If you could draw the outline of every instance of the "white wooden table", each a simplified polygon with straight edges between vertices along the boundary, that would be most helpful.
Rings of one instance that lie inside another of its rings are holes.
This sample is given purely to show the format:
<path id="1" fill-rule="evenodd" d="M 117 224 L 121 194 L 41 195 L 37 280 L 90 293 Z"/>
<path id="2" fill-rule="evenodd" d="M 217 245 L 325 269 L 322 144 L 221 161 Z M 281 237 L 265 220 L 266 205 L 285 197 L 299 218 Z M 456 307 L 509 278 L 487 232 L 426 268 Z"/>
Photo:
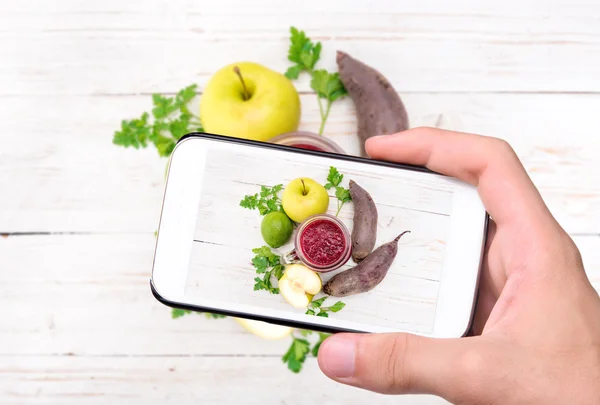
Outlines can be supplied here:
<path id="1" fill-rule="evenodd" d="M 581 249 L 586 267 L 596 287 L 600 287 L 600 137 L 597 118 L 600 112 L 600 3 L 594 0 L 515 0 L 500 2 L 464 1 L 361 1 L 355 0 L 287 2 L 275 0 L 154 1 L 6 0 L 0 1 L 0 234 L 0 403 L 49 404 L 123 403 L 134 404 L 294 404 L 375 403 L 438 404 L 444 401 L 431 397 L 385 397 L 334 384 L 321 375 L 313 358 L 298 376 L 287 371 L 280 358 L 290 341 L 267 342 L 245 332 L 232 320 L 208 320 L 194 315 L 172 321 L 169 310 L 152 299 L 148 286 L 154 238 L 162 194 L 164 165 L 154 150 L 125 150 L 111 145 L 111 138 L 121 119 L 137 116 L 149 108 L 151 92 L 171 93 L 195 81 L 202 88 L 212 73 L 229 62 L 251 60 L 285 72 L 289 25 L 296 25 L 324 44 L 321 66 L 333 70 L 335 49 L 344 50 L 384 71 L 405 100 L 413 125 L 434 124 L 439 114 L 445 114 L 441 126 L 503 137 L 513 144 L 551 209 Z M 354 147 L 355 116 L 350 100 L 334 105 L 326 133 L 350 151 Z M 318 129 L 318 108 L 306 79 L 297 83 L 303 102 L 302 129 Z"/>

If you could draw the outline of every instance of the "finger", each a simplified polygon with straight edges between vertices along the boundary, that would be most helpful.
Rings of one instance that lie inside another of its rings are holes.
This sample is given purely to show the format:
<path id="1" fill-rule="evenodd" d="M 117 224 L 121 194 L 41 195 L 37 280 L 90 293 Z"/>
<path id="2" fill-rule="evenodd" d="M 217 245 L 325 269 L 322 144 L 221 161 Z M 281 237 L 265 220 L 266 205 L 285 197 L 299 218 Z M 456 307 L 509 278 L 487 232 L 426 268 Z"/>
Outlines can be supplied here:
<path id="1" fill-rule="evenodd" d="M 407 334 L 337 334 L 327 339 L 320 347 L 318 360 L 321 370 L 329 377 L 339 382 L 386 394 L 425 393 L 438 395 L 448 399 L 457 398 L 467 392 L 474 393 L 477 387 L 478 378 L 478 361 L 473 362 L 473 348 L 477 338 L 449 339 L 433 339 Z"/>
<path id="2" fill-rule="evenodd" d="M 501 230 L 501 235 L 497 237 L 497 226 L 494 220 L 489 220 L 488 230 L 482 266 L 482 272 L 480 280 L 480 288 L 484 288 L 495 300 L 499 297 L 506 283 L 508 275 L 504 270 L 504 266 L 501 253 L 503 249 L 499 247 L 500 242 L 500 237 L 505 234 L 504 230 Z"/>
<path id="3" fill-rule="evenodd" d="M 492 295 L 488 293 L 483 289 L 480 289 L 478 294 L 477 301 L 473 318 L 471 329 L 472 334 L 475 336 L 481 335 L 484 331 L 488 322 L 491 313 L 498 299 Z"/>
<path id="4" fill-rule="evenodd" d="M 424 166 L 439 173 L 454 177 L 478 187 L 479 194 L 487 210 L 497 223 L 516 222 L 527 220 L 534 220 L 541 217 L 545 220 L 552 218 L 542 199 L 513 150 L 507 143 L 499 139 L 431 128 L 416 128 L 397 134 L 370 138 L 366 144 L 366 149 L 371 158 Z"/>
<path id="5" fill-rule="evenodd" d="M 495 305 L 503 290 L 507 280 L 507 274 L 504 270 L 504 266 L 499 253 L 502 250 L 497 246 L 498 242 L 496 239 L 497 231 L 497 226 L 494 220 L 490 220 L 489 223 L 485 248 L 479 284 L 479 296 L 474 319 L 474 331 L 478 334 L 483 333 L 484 328 Z"/>

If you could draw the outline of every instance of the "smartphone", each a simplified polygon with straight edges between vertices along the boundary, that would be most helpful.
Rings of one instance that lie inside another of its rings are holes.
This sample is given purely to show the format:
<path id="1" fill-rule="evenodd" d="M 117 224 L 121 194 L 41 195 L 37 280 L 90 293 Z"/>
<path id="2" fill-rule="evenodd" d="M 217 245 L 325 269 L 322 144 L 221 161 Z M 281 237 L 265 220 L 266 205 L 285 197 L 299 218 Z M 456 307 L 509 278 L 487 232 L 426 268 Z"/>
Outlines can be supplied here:
<path id="1" fill-rule="evenodd" d="M 167 306 L 221 314 L 324 332 L 406 332 L 433 337 L 460 337 L 466 334 L 470 326 L 485 242 L 488 216 L 474 186 L 423 168 L 346 155 L 330 153 L 209 134 L 195 133 L 186 136 L 177 144 L 170 158 L 150 284 L 156 298 Z M 353 260 L 352 234 L 355 214 L 361 221 L 366 214 L 350 200 L 341 205 L 335 193 L 347 201 L 350 180 L 367 192 L 376 211 L 375 242 L 372 252 L 358 263 Z M 263 239 L 263 214 L 270 210 L 277 211 L 275 224 L 266 223 L 266 235 Z M 397 242 L 395 257 L 387 244 L 408 230 Z M 331 187 L 326 189 L 331 169 L 336 175 Z M 249 208 L 263 204 L 263 212 Z M 270 248 L 265 239 L 278 247 Z"/>

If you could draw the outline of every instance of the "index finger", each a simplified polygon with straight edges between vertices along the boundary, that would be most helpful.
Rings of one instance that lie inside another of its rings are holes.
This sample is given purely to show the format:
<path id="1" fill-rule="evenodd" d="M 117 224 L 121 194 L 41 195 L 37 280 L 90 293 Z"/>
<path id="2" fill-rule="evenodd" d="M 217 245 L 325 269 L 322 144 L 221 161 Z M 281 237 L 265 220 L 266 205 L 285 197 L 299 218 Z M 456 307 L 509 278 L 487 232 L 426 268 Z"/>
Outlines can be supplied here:
<path id="1" fill-rule="evenodd" d="M 536 218 L 547 220 L 548 216 L 552 217 L 542 198 L 510 145 L 504 141 L 496 138 L 423 127 L 412 129 L 401 133 L 370 138 L 366 144 L 366 150 L 371 158 L 424 166 L 436 172 L 457 178 L 477 187 L 481 199 L 488 212 L 498 224 L 516 221 L 530 221 Z"/>

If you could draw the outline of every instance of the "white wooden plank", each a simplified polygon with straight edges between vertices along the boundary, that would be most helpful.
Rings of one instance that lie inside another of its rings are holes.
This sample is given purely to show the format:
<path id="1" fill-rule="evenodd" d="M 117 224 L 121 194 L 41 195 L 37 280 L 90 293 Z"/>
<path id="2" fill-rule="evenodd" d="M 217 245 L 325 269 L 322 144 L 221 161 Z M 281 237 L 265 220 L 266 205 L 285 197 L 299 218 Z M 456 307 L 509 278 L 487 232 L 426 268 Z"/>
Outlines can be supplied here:
<path id="1" fill-rule="evenodd" d="M 284 353 L 290 341 L 268 342 L 250 335 L 231 319 L 210 320 L 197 315 L 171 320 L 170 309 L 155 300 L 150 291 L 149 282 L 154 244 L 154 236 L 119 235 L 89 236 L 65 236 L 14 237 L 0 238 L 0 290 L 2 294 L 0 334 L 2 342 L 0 352 L 5 354 L 74 353 L 90 355 L 106 354 L 139 355 L 156 353 L 234 354 L 244 355 L 263 354 L 279 355 Z"/>
<path id="2" fill-rule="evenodd" d="M 91 357 L 3 357 L 0 372 L 0 395 L 5 403 L 34 404 L 104 404 L 109 403 L 146 404 L 250 404 L 254 405 L 273 404 L 303 405 L 315 402 L 324 405 L 342 404 L 355 405 L 367 403 L 430 405 L 447 403 L 441 399 L 430 396 L 385 396 L 335 383 L 322 375 L 314 359 L 309 359 L 303 371 L 298 375 L 282 370 L 283 366 L 278 358 L 251 357 L 216 357 L 167 357 L 163 358 Z"/>
<path id="3" fill-rule="evenodd" d="M 409 0 L 399 3 L 393 0 L 381 0 L 374 4 L 360 0 L 348 0 L 343 3 L 343 7 L 333 2 L 324 3 L 318 0 L 307 0 L 295 7 L 292 14 L 313 12 L 345 14 L 365 13 L 369 14 L 396 13 L 408 13 L 434 16 L 438 14 L 444 14 L 460 16 L 503 17 L 510 16 L 533 17 L 548 17 L 560 14 L 567 18 L 588 16 L 598 9 L 596 4 L 587 0 L 550 0 L 540 3 L 535 0 L 509 0 L 503 4 L 492 3 L 488 4 L 475 0 L 457 0 L 450 4 L 441 0 L 431 0 L 427 3 L 432 7 L 426 10 L 419 0 Z M 191 2 L 183 0 L 154 0 L 150 1 L 134 0 L 124 3 L 117 0 L 107 0 L 100 3 L 92 3 L 75 0 L 48 1 L 44 0 L 32 0 L 28 3 L 36 8 L 34 9 L 20 2 L 12 3 L 8 2 L 0 4 L 0 13 L 17 16 L 43 14 L 51 14 L 56 19 L 58 14 L 126 14 L 147 14 L 150 19 L 156 13 L 163 12 L 168 17 L 183 11 L 192 13 L 200 11 L 203 15 L 222 14 L 251 14 L 255 15 L 272 14 L 290 14 L 290 7 L 272 0 L 258 0 L 250 4 L 236 0 L 224 0 L 217 3 L 211 2 Z M 10 26 L 11 30 L 18 29 L 18 26 Z M 150 21 L 159 23 L 159 19 Z"/>
<path id="4" fill-rule="evenodd" d="M 138 116 L 151 106 L 150 96 L 112 97 L 108 96 L 88 97 L 57 96 L 36 98 L 22 97 L 0 98 L 0 196 L 0 232 L 53 231 L 152 232 L 156 229 L 164 185 L 163 178 L 165 163 L 153 150 L 125 150 L 111 144 L 112 134 L 123 118 Z M 600 231 L 600 185 L 596 180 L 595 173 L 600 173 L 600 139 L 596 135 L 596 116 L 600 106 L 600 95 L 472 94 L 411 94 L 404 97 L 413 125 L 436 125 L 439 113 L 445 113 L 442 127 L 502 137 L 512 143 L 553 212 L 568 231 L 588 233 Z M 325 133 L 350 153 L 357 153 L 355 110 L 349 99 L 334 105 Z M 301 98 L 303 110 L 301 128 L 316 131 L 319 125 L 319 112 L 314 96 L 304 94 Z"/>
<path id="5" fill-rule="evenodd" d="M 69 353 L 82 356 L 209 355 L 283 355 L 290 340 L 267 341 L 248 334 L 231 319 L 211 320 L 195 315 L 175 320 L 170 319 L 170 310 L 152 298 L 148 285 L 153 251 L 153 237 L 149 235 L 57 235 L 53 236 L 27 236 L 0 238 L 0 356 L 63 355 Z M 575 241 L 581 250 L 587 273 L 596 289 L 600 291 L 600 236 L 592 237 L 576 237 Z"/>
<path id="6" fill-rule="evenodd" d="M 555 1 L 541 5 L 534 0 L 499 5 L 470 1 L 446 3 L 441 0 L 433 2 L 344 2 L 343 8 L 339 3 L 313 1 L 295 5 L 291 14 L 287 3 L 274 0 L 243 6 L 239 1 L 217 2 L 132 2 L 126 6 L 115 1 L 100 5 L 86 5 L 79 1 L 47 2 L 39 0 L 28 10 L 18 2 L 4 4 L 0 19 L 0 53 L 6 55 L 0 62 L 0 94 L 118 94 L 173 90 L 195 80 L 202 86 L 217 69 L 236 60 L 253 60 L 283 72 L 287 67 L 288 28 L 294 24 L 308 31 L 313 38 L 324 41 L 323 68 L 334 69 L 335 49 L 342 49 L 382 70 L 401 93 L 431 91 L 600 91 L 600 77 L 594 68 L 600 64 L 600 8 L 593 2 L 581 0 L 575 2 Z M 304 78 L 299 85 L 300 90 L 309 90 L 308 81 Z"/>

